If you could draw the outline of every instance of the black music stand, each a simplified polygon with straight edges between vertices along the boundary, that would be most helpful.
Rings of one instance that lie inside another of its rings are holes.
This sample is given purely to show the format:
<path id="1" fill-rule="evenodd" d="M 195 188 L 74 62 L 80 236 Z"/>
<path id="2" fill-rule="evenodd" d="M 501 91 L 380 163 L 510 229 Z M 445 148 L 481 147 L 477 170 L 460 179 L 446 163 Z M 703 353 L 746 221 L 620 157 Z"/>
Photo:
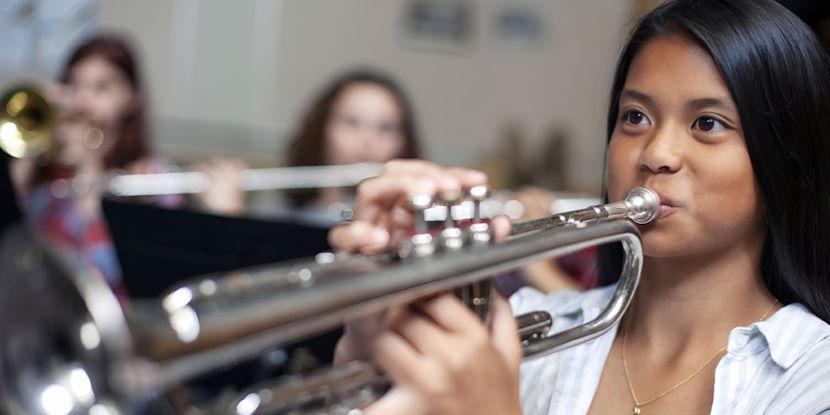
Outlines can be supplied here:
<path id="1" fill-rule="evenodd" d="M 274 262 L 307 257 L 328 249 L 327 238 L 328 229 L 289 222 L 268 221 L 225 217 L 184 210 L 175 210 L 109 200 L 104 200 L 103 208 L 122 269 L 123 280 L 130 298 L 157 298 L 177 282 L 200 275 Z M 332 361 L 334 345 L 343 332 L 339 328 L 260 356 L 256 356 L 233 367 L 206 375 L 189 383 L 188 396 L 197 401 L 214 396 L 230 383 L 239 388 L 287 372 L 296 361 L 306 359 L 309 353 L 318 363 L 328 363 Z M 284 361 L 273 361 L 274 355 L 284 355 Z"/>
<path id="2" fill-rule="evenodd" d="M 21 213 L 17 203 L 17 199 L 15 191 L 10 178 L 10 160 L 5 153 L 0 152 L 0 234 L 4 231 L 8 225 L 17 222 L 21 220 Z"/>
<path id="3" fill-rule="evenodd" d="M 175 210 L 115 201 L 105 200 L 102 205 L 117 253 L 126 289 L 130 297 L 157 297 L 178 282 L 198 275 L 311 256 L 328 248 L 326 236 L 327 229 L 293 223 L 224 217 L 184 210 Z"/>

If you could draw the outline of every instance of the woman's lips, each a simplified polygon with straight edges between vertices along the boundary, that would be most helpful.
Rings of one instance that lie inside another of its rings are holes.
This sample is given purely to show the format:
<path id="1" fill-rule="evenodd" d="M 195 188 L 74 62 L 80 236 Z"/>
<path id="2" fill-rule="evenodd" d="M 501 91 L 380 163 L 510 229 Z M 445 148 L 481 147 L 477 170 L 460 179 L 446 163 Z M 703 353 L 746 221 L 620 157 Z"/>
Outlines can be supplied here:
<path id="1" fill-rule="evenodd" d="M 662 219 L 674 213 L 677 209 L 675 206 L 666 205 L 661 203 L 660 207 L 659 216 L 658 214 L 658 219 Z"/>
<path id="2" fill-rule="evenodd" d="M 664 218 L 676 212 L 679 207 L 679 205 L 669 197 L 659 191 L 657 191 L 661 204 L 659 210 L 658 219 Z"/>

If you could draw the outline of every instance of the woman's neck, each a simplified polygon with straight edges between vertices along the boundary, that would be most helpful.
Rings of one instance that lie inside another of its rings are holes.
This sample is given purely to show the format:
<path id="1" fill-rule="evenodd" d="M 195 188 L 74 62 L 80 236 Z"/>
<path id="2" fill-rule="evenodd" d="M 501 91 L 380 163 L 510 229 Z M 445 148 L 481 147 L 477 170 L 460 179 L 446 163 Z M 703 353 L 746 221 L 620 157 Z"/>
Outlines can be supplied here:
<path id="1" fill-rule="evenodd" d="M 697 257 L 671 258 L 647 258 L 644 263 L 643 280 L 630 314 L 631 323 L 630 338 L 645 347 L 651 347 L 671 353 L 678 352 L 689 346 L 696 346 L 706 350 L 715 350 L 726 345 L 726 341 L 732 328 L 751 324 L 759 319 L 775 300 L 763 284 L 760 268 L 760 259 L 763 238 L 751 245 L 734 247 L 727 252 L 713 253 Z"/>
<path id="2" fill-rule="evenodd" d="M 78 179 L 82 176 L 86 176 L 82 179 L 88 182 L 88 190 L 76 196 L 77 207 L 80 213 L 87 217 L 95 217 L 100 215 L 100 208 L 101 190 L 98 184 L 105 172 L 102 160 L 95 158 L 90 158 L 83 161 L 76 166 L 74 175 L 74 179 Z"/>
<path id="3" fill-rule="evenodd" d="M 93 178 L 100 176 L 104 170 L 103 162 L 101 160 L 94 158 L 90 158 L 83 161 L 77 165 L 75 171 L 75 175 L 86 174 Z"/>

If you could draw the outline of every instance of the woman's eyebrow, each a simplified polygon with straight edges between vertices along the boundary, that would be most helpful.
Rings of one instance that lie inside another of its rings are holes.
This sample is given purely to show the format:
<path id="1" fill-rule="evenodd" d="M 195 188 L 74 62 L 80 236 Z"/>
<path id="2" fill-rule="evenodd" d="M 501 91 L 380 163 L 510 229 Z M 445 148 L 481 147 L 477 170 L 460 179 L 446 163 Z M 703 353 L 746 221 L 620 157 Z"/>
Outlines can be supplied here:
<path id="1" fill-rule="evenodd" d="M 652 106 L 656 103 L 653 98 L 646 94 L 636 90 L 626 89 L 621 92 L 621 98 L 628 98 L 640 101 L 648 106 Z"/>
<path id="2" fill-rule="evenodd" d="M 712 98 L 708 97 L 706 98 L 700 98 L 689 101 L 686 106 L 690 110 L 694 111 L 709 107 L 716 107 L 727 110 L 734 110 L 734 106 L 730 104 L 730 100 L 722 98 Z"/>
<path id="3" fill-rule="evenodd" d="M 734 106 L 729 98 L 723 97 L 705 97 L 691 100 L 685 105 L 692 111 L 708 107 L 717 107 L 728 110 L 734 111 Z M 651 106 L 655 104 L 655 100 L 650 96 L 640 91 L 629 89 L 621 91 L 621 98 L 628 98 L 642 102 L 648 106 Z"/>

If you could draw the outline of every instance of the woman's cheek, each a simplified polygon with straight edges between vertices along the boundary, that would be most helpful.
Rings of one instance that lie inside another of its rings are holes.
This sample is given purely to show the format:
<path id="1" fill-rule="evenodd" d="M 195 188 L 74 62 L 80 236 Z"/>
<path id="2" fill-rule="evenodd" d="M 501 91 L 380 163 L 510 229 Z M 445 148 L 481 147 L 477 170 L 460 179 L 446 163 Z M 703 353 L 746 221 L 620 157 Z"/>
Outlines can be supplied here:
<path id="1" fill-rule="evenodd" d="M 618 139 L 612 137 L 608 149 L 607 172 L 608 193 L 609 201 L 618 201 L 623 199 L 626 192 L 635 186 L 634 178 L 631 172 L 636 170 L 636 166 L 632 166 L 631 158 L 627 149 L 622 145 Z"/>

